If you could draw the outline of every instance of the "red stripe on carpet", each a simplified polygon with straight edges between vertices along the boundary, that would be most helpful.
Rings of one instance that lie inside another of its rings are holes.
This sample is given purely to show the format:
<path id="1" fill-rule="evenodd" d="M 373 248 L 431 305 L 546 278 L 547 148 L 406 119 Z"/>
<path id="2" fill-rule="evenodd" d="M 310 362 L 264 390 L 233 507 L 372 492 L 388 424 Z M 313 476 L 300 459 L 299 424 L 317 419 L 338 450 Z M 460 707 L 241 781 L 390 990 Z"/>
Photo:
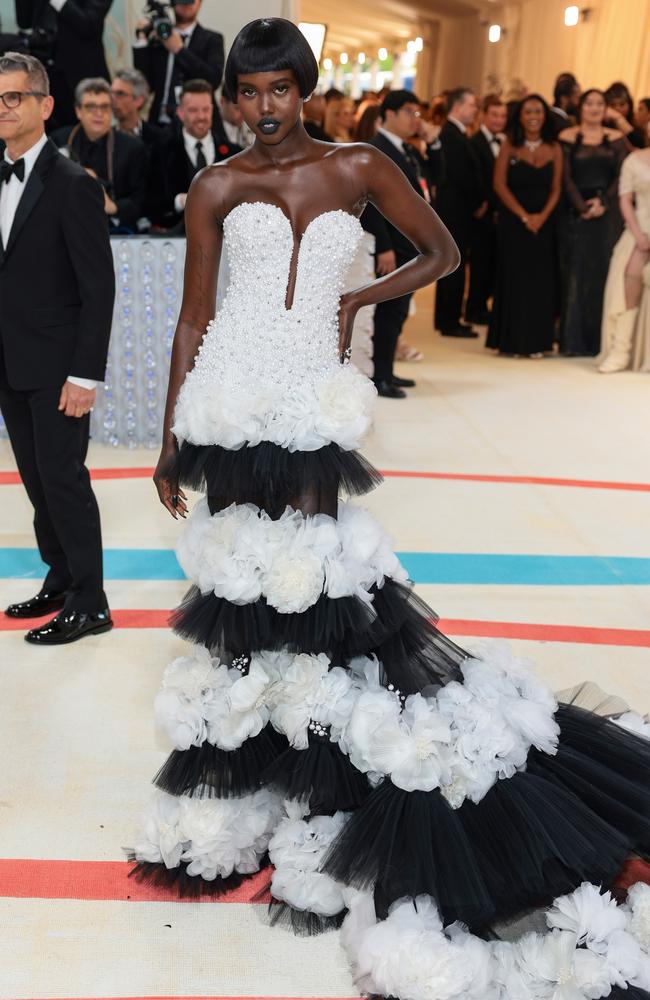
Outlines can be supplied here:
<path id="1" fill-rule="evenodd" d="M 526 485 L 536 485 L 577 488 L 650 492 L 650 483 L 619 482 L 548 477 L 451 473 L 409 470 L 381 470 L 385 478 L 407 478 Z M 113 480 L 151 478 L 154 470 L 148 467 L 97 468 L 90 471 L 93 480 Z M 16 471 L 0 471 L 0 485 L 16 485 L 22 481 Z"/>
<path id="2" fill-rule="evenodd" d="M 476 620 L 454 619 L 443 619 L 438 623 L 441 630 L 453 636 L 467 636 L 530 640 L 567 643 L 639 647 L 650 647 L 650 629 L 630 629 Z M 112 611 L 116 628 L 168 628 L 170 611 L 162 609 L 124 609 Z M 48 619 L 27 620 L 11 618 L 0 612 L 0 631 L 25 631 L 42 623 Z"/>
<path id="3" fill-rule="evenodd" d="M 284 994 L 272 996 L 256 996 L 252 995 L 235 997 L 231 995 L 225 996 L 221 995 L 199 996 L 194 995 L 181 997 L 175 995 L 136 997 L 115 996 L 107 997 L 81 997 L 77 996 L 66 998 L 60 997 L 56 1000 L 359 1000 L 359 996 L 353 997 L 313 997 L 297 997 Z M 30 998 L 30 1000 L 46 1000 L 46 998 Z"/>
<path id="4" fill-rule="evenodd" d="M 178 894 L 172 891 L 138 882 L 127 876 L 132 867 L 130 862 L 71 861 L 64 860 L 0 859 L 0 897 L 90 900 L 104 900 L 142 902 L 162 902 L 179 901 Z M 258 873 L 248 879 L 238 888 L 219 898 L 220 903 L 253 903 L 254 899 L 270 882 L 269 870 Z M 209 896 L 197 899 L 187 898 L 180 902 L 215 902 Z M 266 903 L 270 897 L 265 894 L 255 902 Z"/>

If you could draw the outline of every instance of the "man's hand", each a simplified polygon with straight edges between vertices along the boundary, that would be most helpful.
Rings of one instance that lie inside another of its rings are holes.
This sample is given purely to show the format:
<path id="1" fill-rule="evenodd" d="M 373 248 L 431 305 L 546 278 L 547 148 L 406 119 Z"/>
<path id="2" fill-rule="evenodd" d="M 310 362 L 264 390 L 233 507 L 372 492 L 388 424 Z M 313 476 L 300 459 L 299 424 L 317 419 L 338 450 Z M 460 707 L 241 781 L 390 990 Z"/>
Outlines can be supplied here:
<path id="1" fill-rule="evenodd" d="M 169 37 L 161 42 L 167 51 L 176 54 L 184 48 L 184 42 L 179 32 L 174 29 Z"/>
<path id="2" fill-rule="evenodd" d="M 376 259 L 376 273 L 379 277 L 390 273 L 395 270 L 397 266 L 395 252 L 392 250 L 388 250 L 377 254 Z"/>
<path id="3" fill-rule="evenodd" d="M 474 218 L 481 220 L 486 214 L 488 210 L 488 202 L 484 201 L 480 206 L 474 213 Z"/>
<path id="4" fill-rule="evenodd" d="M 104 189 L 104 212 L 110 216 L 116 215 L 118 210 L 117 205 L 109 196 Z"/>
<path id="5" fill-rule="evenodd" d="M 66 381 L 61 392 L 58 408 L 59 411 L 63 411 L 65 416 L 78 418 L 84 416 L 91 410 L 94 405 L 96 397 L 96 389 L 86 389 L 73 383 Z"/>
<path id="6" fill-rule="evenodd" d="M 187 197 L 187 193 L 179 193 L 175 199 L 177 211 L 184 211 L 186 203 Z"/>

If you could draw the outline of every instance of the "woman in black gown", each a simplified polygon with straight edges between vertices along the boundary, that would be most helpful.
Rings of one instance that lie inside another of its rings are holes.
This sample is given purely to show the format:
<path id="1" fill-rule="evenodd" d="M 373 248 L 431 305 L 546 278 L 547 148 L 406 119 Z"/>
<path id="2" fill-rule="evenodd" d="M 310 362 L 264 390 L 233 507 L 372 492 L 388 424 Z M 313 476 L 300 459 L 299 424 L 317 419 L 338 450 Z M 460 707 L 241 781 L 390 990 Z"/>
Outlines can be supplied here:
<path id="1" fill-rule="evenodd" d="M 566 282 L 560 336 L 561 351 L 568 356 L 596 356 L 600 349 L 603 296 L 612 250 L 623 229 L 617 196 L 620 168 L 630 149 L 627 140 L 620 131 L 604 126 L 606 110 L 605 96 L 601 91 L 592 89 L 582 95 L 579 108 L 579 125 L 564 130 L 558 135 L 564 150 L 564 186 L 569 206 Z"/>
<path id="2" fill-rule="evenodd" d="M 552 348 L 556 315 L 557 289 L 555 254 L 554 212 L 561 192 L 562 159 L 559 147 L 554 138 L 554 131 L 548 106 L 539 95 L 530 95 L 522 101 L 496 162 L 494 186 L 502 205 L 498 222 L 498 266 L 492 314 L 486 346 L 504 354 L 540 357 Z"/>

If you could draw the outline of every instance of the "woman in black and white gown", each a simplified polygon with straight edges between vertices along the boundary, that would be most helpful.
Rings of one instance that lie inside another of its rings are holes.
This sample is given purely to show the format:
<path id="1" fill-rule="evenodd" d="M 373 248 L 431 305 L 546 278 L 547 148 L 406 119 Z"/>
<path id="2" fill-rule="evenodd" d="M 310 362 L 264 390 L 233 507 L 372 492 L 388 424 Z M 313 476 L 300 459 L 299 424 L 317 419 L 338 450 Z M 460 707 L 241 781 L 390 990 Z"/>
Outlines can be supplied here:
<path id="1" fill-rule="evenodd" d="M 219 895 L 271 860 L 272 916 L 312 932 L 340 925 L 361 990 L 400 998 L 540 996 L 535 983 L 582 984 L 591 998 L 650 984 L 650 970 L 628 914 L 583 881 L 610 884 L 630 852 L 650 850 L 649 742 L 607 720 L 557 701 L 525 665 L 498 646 L 471 656 L 436 630 L 434 613 L 416 597 L 381 527 L 367 512 L 341 496 L 363 494 L 381 478 L 357 451 L 372 418 L 375 387 L 346 361 L 351 327 L 358 308 L 426 285 L 457 267 L 458 253 L 447 231 L 389 160 L 371 146 L 322 144 L 305 134 L 299 114 L 319 75 L 310 49 L 294 24 L 265 18 L 243 28 L 229 55 L 225 81 L 256 137 L 252 148 L 201 173 L 190 188 L 186 211 L 188 242 L 184 297 L 174 344 L 162 451 L 155 475 L 161 501 L 174 517 L 188 515 L 183 485 L 203 490 L 178 545 L 179 559 L 193 586 L 172 620 L 178 633 L 195 643 L 166 669 L 155 712 L 176 747 L 155 780 L 159 789 L 134 852 L 134 875 L 190 893 Z M 421 250 L 417 259 L 364 287 L 341 294 L 361 231 L 358 217 L 369 199 Z M 562 930 L 512 946 L 490 944 L 454 921 L 483 933 L 490 922 L 571 892 L 547 918 Z M 227 245 L 231 281 L 219 311 L 212 315 L 221 244 Z M 624 935 L 624 948 L 606 950 L 616 933 Z"/>

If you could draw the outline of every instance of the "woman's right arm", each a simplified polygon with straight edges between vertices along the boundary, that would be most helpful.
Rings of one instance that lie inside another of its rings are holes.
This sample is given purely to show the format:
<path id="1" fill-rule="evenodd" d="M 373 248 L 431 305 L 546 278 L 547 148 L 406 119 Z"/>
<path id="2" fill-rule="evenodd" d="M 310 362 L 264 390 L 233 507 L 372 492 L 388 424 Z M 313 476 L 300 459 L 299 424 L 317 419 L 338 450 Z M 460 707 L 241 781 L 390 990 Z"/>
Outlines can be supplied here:
<path id="1" fill-rule="evenodd" d="M 178 513 L 185 517 L 187 510 L 184 493 L 179 490 L 176 466 L 178 445 L 171 428 L 178 394 L 187 374 L 193 367 L 200 343 L 215 312 L 217 283 L 222 244 L 222 232 L 219 220 L 218 202 L 215 196 L 216 168 L 210 168 L 197 177 L 190 187 L 185 208 L 185 217 L 187 241 L 182 304 L 173 342 L 167 397 L 164 417 L 162 448 L 153 479 L 156 485 L 161 502 L 176 519 Z"/>
<path id="2" fill-rule="evenodd" d="M 507 183 L 507 173 L 509 160 L 512 150 L 510 143 L 507 141 L 502 144 L 495 163 L 494 172 L 494 190 L 503 205 L 519 218 L 523 223 L 528 214 L 521 204 L 512 193 Z"/>

